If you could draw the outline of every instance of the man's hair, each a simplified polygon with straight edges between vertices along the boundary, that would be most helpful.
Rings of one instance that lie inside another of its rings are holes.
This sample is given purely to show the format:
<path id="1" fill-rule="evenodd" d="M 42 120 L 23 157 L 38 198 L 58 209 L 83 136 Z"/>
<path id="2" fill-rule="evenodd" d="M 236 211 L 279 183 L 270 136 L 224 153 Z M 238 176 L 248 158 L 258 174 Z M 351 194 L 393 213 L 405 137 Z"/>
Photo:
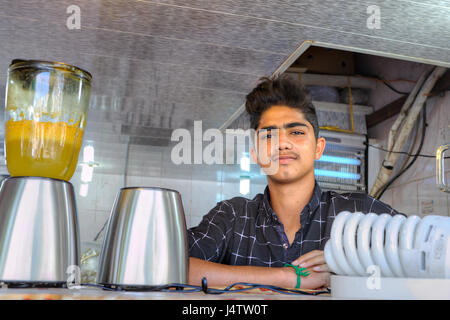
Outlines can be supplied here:
<path id="1" fill-rule="evenodd" d="M 250 117 L 250 124 L 252 129 L 256 130 L 259 124 L 263 112 L 273 106 L 287 106 L 298 110 L 302 112 L 305 118 L 313 127 L 316 140 L 317 141 L 319 129 L 317 117 L 314 105 L 313 106 L 309 92 L 299 80 L 292 79 L 286 75 L 272 79 L 265 77 L 260 78 L 259 84 L 247 95 L 245 104 L 246 110 Z"/>

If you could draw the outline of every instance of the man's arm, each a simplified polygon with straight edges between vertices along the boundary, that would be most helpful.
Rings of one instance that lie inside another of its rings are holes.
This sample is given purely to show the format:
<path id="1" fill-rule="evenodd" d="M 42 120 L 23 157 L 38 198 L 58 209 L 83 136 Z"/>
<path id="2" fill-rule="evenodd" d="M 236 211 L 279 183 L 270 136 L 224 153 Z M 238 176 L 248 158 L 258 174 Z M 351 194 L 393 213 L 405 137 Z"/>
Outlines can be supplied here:
<path id="1" fill-rule="evenodd" d="M 286 288 L 294 288 L 297 283 L 297 276 L 294 269 L 290 267 L 271 267 L 249 266 L 234 266 L 211 262 L 196 258 L 191 257 L 189 260 L 189 284 L 194 285 L 201 285 L 201 278 L 206 277 L 209 285 L 223 287 L 238 282 L 246 282 L 278 286 Z M 311 274 L 309 276 L 301 278 L 301 289 L 314 289 L 326 286 L 328 285 L 329 274 L 322 272 L 317 273 L 310 270 Z"/>

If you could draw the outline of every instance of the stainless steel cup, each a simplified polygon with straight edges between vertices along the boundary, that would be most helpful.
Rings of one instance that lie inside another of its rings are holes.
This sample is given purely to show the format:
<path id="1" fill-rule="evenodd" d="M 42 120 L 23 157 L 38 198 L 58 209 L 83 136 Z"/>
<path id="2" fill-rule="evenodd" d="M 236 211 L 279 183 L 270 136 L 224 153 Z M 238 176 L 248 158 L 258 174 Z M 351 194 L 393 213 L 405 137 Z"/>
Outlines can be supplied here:
<path id="1" fill-rule="evenodd" d="M 186 223 L 180 194 L 174 190 L 158 188 L 137 187 L 135 188 L 122 188 L 117 196 L 111 212 L 100 256 L 97 282 L 104 285 L 117 286 L 155 286 L 173 283 L 186 283 L 188 274 L 188 260 Z"/>
<path id="2" fill-rule="evenodd" d="M 0 189 L 0 281 L 10 283 L 23 282 L 56 284 L 54 283 L 65 284 L 68 278 L 66 273 L 69 266 L 74 265 L 79 266 L 79 236 L 75 200 L 73 188 L 69 182 L 49 178 L 35 177 L 12 177 L 3 180 Z"/>

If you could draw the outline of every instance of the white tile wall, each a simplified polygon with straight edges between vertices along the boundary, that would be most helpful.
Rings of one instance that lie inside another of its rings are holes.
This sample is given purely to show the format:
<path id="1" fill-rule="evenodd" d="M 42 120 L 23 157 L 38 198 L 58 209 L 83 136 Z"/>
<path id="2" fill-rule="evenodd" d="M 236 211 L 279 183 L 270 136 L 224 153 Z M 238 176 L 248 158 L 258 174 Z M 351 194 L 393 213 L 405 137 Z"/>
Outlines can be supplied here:
<path id="1" fill-rule="evenodd" d="M 266 184 L 261 184 L 257 183 L 259 184 L 251 184 L 250 189 L 250 193 L 253 195 L 255 195 L 259 193 L 264 193 L 265 187 L 266 189 Z"/>
<path id="2" fill-rule="evenodd" d="M 393 194 L 392 207 L 398 211 L 406 214 L 407 215 L 419 215 L 418 196 L 418 182 L 412 182 L 410 183 L 401 185 L 392 189 Z"/>
<path id="3" fill-rule="evenodd" d="M 93 224 L 92 230 L 93 234 L 90 239 L 91 240 L 93 241 L 102 228 L 109 219 L 111 211 L 111 210 L 106 211 L 96 210 L 95 213 L 95 220 Z M 106 227 L 99 236 L 97 240 L 97 242 L 101 242 L 103 239 L 105 233 Z"/>
<path id="4" fill-rule="evenodd" d="M 80 238 L 80 241 L 83 242 L 88 241 L 92 241 L 96 235 L 97 228 L 95 226 L 95 210 L 91 210 L 78 208 L 78 213 L 77 211 L 78 218 Z"/>
<path id="5" fill-rule="evenodd" d="M 428 214 L 448 216 L 449 215 L 448 198 L 447 194 L 439 190 L 436 186 L 436 178 L 428 178 L 421 181 L 418 185 L 418 198 L 419 214 L 422 216 Z"/>
<path id="6" fill-rule="evenodd" d="M 192 182 L 192 205 L 190 215 L 192 219 L 190 222 L 191 225 L 196 225 L 203 215 L 209 212 L 212 208 L 216 206 L 218 197 L 220 197 L 222 188 L 222 183 L 214 181 L 197 181 Z"/>
<path id="7" fill-rule="evenodd" d="M 74 188 L 74 191 L 77 197 L 77 205 L 78 211 L 91 210 L 95 210 L 97 198 L 97 183 L 99 176 L 93 173 L 93 179 L 88 185 L 88 194 L 84 197 L 80 197 L 80 188 L 82 184 L 81 177 L 81 169 L 77 169 L 74 175 L 71 180 L 71 182 Z"/>
<path id="8" fill-rule="evenodd" d="M 183 208 L 185 212 L 186 220 L 187 225 L 190 225 L 190 221 L 192 209 L 192 199 L 193 181 L 189 180 L 181 179 L 180 180 L 174 179 L 161 178 L 159 186 L 164 188 L 173 189 L 179 192 L 181 196 L 183 204 Z"/>
<path id="9" fill-rule="evenodd" d="M 144 186 L 143 181 L 143 177 L 141 176 L 131 175 L 126 177 L 126 185 L 127 187 Z"/>
<path id="10" fill-rule="evenodd" d="M 123 187 L 123 175 L 115 174 L 99 174 L 99 178 L 96 182 L 97 193 L 95 211 L 107 211 L 111 210 L 114 200 L 121 187 Z"/>
<path id="11" fill-rule="evenodd" d="M 383 202 L 389 204 L 393 204 L 394 190 L 396 189 L 388 188 L 383 194 L 380 199 Z"/>
<path id="12" fill-rule="evenodd" d="M 223 198 L 224 199 L 230 199 L 232 198 L 240 195 L 239 192 L 239 183 L 227 182 L 223 184 L 222 194 Z M 252 185 L 250 185 L 250 188 L 252 188 Z"/>

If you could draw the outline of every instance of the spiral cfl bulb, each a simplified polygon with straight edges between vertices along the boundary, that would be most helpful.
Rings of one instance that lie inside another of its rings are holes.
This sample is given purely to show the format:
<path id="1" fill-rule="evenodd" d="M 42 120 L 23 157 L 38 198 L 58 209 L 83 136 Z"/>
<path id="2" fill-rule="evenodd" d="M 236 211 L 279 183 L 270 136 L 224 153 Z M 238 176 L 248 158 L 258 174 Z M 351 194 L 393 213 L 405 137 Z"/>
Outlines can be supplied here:
<path id="1" fill-rule="evenodd" d="M 450 217 L 430 215 L 423 218 L 416 216 L 406 217 L 402 215 L 376 214 L 372 213 L 364 214 L 360 212 L 351 213 L 346 210 L 337 215 L 331 229 L 330 238 L 325 246 L 324 252 L 326 261 L 332 272 L 339 275 L 356 276 L 367 276 L 371 267 L 377 266 L 382 277 L 427 278 L 450 278 Z"/>

